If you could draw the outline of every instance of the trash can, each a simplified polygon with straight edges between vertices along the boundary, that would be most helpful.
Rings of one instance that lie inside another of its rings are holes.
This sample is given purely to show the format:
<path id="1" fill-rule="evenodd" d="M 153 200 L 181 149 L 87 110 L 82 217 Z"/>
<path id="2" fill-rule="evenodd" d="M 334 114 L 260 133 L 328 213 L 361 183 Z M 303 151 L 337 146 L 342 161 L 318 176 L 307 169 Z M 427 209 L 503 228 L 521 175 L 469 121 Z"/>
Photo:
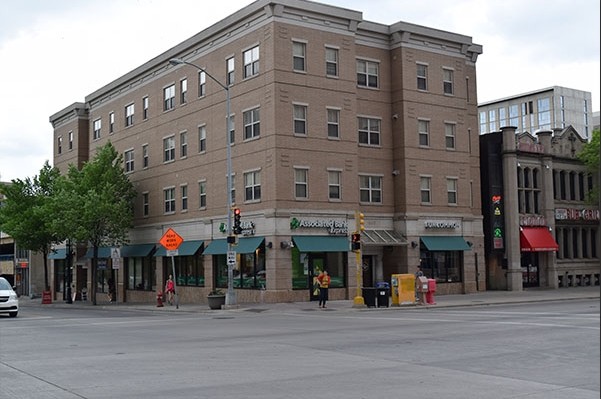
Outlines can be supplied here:
<path id="1" fill-rule="evenodd" d="M 389 307 L 390 287 L 389 283 L 385 282 L 377 282 L 376 285 L 376 297 L 377 307 Z"/>
<path id="2" fill-rule="evenodd" d="M 434 279 L 429 278 L 427 281 L 428 286 L 428 290 L 426 293 L 426 303 L 431 305 L 435 305 L 436 304 L 435 300 L 436 284 L 436 280 Z"/>
<path id="3" fill-rule="evenodd" d="M 376 288 L 374 287 L 363 287 L 362 289 L 363 299 L 364 297 L 364 302 L 367 307 L 376 307 Z"/>

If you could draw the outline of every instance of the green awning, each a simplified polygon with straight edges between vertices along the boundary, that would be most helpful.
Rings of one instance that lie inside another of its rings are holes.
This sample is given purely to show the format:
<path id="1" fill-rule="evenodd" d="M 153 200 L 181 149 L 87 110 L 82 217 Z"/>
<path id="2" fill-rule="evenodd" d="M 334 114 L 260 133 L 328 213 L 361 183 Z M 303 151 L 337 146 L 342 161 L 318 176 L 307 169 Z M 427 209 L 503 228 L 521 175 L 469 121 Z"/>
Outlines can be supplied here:
<path id="1" fill-rule="evenodd" d="M 155 247 L 155 244 L 136 244 L 132 245 L 126 245 L 121 247 L 121 258 L 132 257 L 145 257 L 149 255 Z"/>
<path id="2" fill-rule="evenodd" d="M 189 241 L 183 241 L 180 245 L 178 249 L 178 256 L 194 256 L 202 246 L 204 242 L 203 240 L 191 240 Z M 154 256 L 157 257 L 162 257 L 167 256 L 166 250 L 161 244 L 157 249 L 157 250 Z"/>
<path id="3" fill-rule="evenodd" d="M 48 259 L 66 259 L 66 248 L 59 248 L 61 249 L 56 249 L 50 252 L 48 256 Z"/>
<path id="4" fill-rule="evenodd" d="M 292 239 L 295 245 L 299 250 L 301 252 L 347 252 L 350 250 L 349 239 L 345 236 L 293 236 Z"/>
<path id="5" fill-rule="evenodd" d="M 98 250 L 98 258 L 110 258 L 111 256 L 111 248 L 109 247 L 99 247 Z M 93 257 L 93 248 L 89 248 L 84 256 L 84 258 L 88 259 L 92 259 Z"/>
<path id="6" fill-rule="evenodd" d="M 244 237 L 238 239 L 238 244 L 232 246 L 232 250 L 240 254 L 245 254 L 254 252 L 264 240 L 264 237 Z M 218 239 L 212 241 L 206 248 L 203 254 L 216 255 L 227 254 L 228 247 L 226 239 Z"/>
<path id="7" fill-rule="evenodd" d="M 471 249 L 463 237 L 459 236 L 423 236 L 419 238 L 429 251 L 463 251 Z"/>

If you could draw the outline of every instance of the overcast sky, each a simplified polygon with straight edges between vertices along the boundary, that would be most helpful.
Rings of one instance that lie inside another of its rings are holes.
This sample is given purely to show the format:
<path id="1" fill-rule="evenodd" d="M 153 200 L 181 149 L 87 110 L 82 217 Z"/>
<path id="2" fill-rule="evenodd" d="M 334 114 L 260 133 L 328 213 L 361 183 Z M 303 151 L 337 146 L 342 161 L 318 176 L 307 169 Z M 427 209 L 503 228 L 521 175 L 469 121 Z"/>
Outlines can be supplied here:
<path id="1" fill-rule="evenodd" d="M 0 181 L 37 176 L 46 159 L 52 164 L 53 131 L 48 117 L 75 102 L 84 102 L 86 96 L 158 55 L 252 2 L 247 0 L 90 0 L 0 0 L 0 76 L 1 81 L 0 110 Z M 387 24 L 403 21 L 471 36 L 474 42 L 483 46 L 483 53 L 477 60 L 478 101 L 483 102 L 557 85 L 592 92 L 593 111 L 598 111 L 600 86 L 599 0 L 419 0 L 321 0 L 320 2 L 363 12 L 364 20 Z"/>

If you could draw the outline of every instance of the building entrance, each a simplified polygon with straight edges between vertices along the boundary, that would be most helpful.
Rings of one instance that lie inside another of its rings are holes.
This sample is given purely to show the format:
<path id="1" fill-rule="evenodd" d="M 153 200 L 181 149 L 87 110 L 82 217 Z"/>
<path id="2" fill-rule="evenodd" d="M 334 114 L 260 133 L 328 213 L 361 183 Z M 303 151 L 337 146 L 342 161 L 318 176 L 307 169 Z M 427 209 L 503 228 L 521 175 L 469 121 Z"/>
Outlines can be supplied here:
<path id="1" fill-rule="evenodd" d="M 521 261 L 522 279 L 523 287 L 539 287 L 539 261 L 537 252 L 523 252 L 521 256 Z"/>
<path id="2" fill-rule="evenodd" d="M 322 271 L 324 270 L 325 266 L 325 258 L 323 254 L 319 253 L 309 253 L 308 256 L 309 264 L 308 271 L 310 295 L 310 300 L 315 301 L 319 300 L 319 293 L 315 289 L 317 282 L 317 278 Z"/>

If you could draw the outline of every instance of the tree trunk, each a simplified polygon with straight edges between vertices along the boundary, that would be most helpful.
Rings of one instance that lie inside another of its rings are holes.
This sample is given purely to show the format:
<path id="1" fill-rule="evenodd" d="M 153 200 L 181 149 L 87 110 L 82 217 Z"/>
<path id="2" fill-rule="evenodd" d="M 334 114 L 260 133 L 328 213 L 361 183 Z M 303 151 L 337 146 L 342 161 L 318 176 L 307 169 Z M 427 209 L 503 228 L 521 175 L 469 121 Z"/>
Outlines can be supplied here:
<path id="1" fill-rule="evenodd" d="M 91 288 L 90 292 L 91 296 L 91 300 L 93 305 L 97 305 L 96 295 L 97 279 L 97 275 L 98 253 L 98 246 L 94 244 L 93 249 L 92 265 L 91 278 Z"/>

